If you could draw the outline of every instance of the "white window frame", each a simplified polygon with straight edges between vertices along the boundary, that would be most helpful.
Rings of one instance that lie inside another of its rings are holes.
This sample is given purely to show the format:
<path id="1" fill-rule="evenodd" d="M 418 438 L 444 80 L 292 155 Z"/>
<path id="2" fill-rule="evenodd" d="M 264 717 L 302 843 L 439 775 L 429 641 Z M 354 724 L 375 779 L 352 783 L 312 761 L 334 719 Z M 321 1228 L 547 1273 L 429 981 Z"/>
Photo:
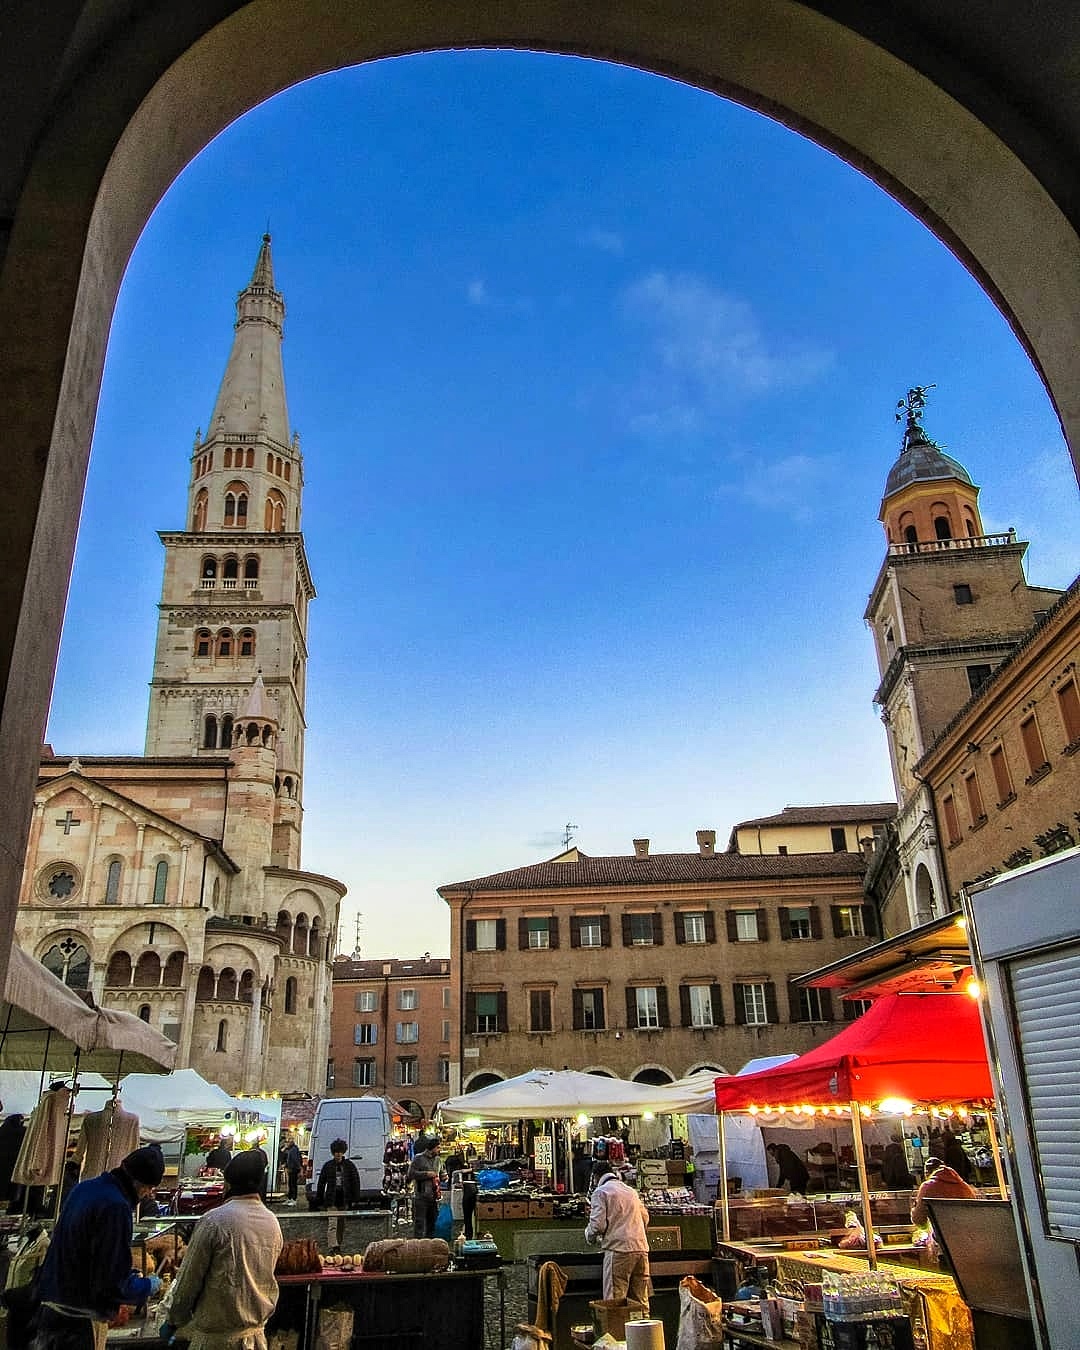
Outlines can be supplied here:
<path id="1" fill-rule="evenodd" d="M 419 1024 L 415 1022 L 397 1022 L 395 1040 L 397 1044 L 416 1044 L 419 1039 Z"/>
<path id="2" fill-rule="evenodd" d="M 416 1086 L 419 1080 L 418 1069 L 418 1059 L 414 1056 L 398 1057 L 396 1063 L 395 1077 L 397 1086 Z"/>
<path id="3" fill-rule="evenodd" d="M 756 942 L 760 940 L 759 916 L 757 910 L 735 911 L 735 918 L 736 941 L 743 942 Z"/>
<path id="4" fill-rule="evenodd" d="M 794 940 L 802 941 L 811 939 L 813 935 L 810 908 L 809 906 L 794 906 L 788 908 L 788 920 L 790 937 Z M 804 931 L 796 931 L 796 925 L 806 930 Z"/>
<path id="5" fill-rule="evenodd" d="M 715 1026 L 715 1022 L 712 1001 L 712 990 L 710 985 L 689 985 L 690 1026 L 697 1028 L 710 1028 Z"/>
<path id="6" fill-rule="evenodd" d="M 498 931 L 498 919 L 476 919 L 475 924 L 475 951 L 497 951 Z"/>
<path id="7" fill-rule="evenodd" d="M 360 1023 L 354 1025 L 354 1045 L 374 1045 L 378 1043 L 378 1023 Z"/>
<path id="8" fill-rule="evenodd" d="M 450 1008 L 452 995 L 450 986 L 447 983 L 442 990 L 442 1007 L 446 1009 Z"/>
<path id="9" fill-rule="evenodd" d="M 659 1018 L 658 993 L 657 988 L 650 986 L 638 986 L 635 990 L 635 996 L 637 1016 L 637 1028 L 642 1029 L 659 1029 L 660 1025 Z"/>
<path id="10" fill-rule="evenodd" d="M 378 1011 L 378 991 L 370 990 L 359 991 L 356 997 L 355 1004 L 355 1011 L 369 1013 Z"/>
<path id="11" fill-rule="evenodd" d="M 476 993 L 476 1022 L 477 1034 L 494 1034 L 498 1032 L 498 994 L 484 991 Z M 481 1010 L 481 1000 L 491 1000 L 493 1004 L 493 1009 L 489 1012 Z"/>
<path id="12" fill-rule="evenodd" d="M 600 916 L 586 917 L 578 919 L 579 941 L 579 947 L 595 949 L 603 946 L 603 924 Z"/>
<path id="13" fill-rule="evenodd" d="M 441 1042 L 449 1042 L 450 1038 L 451 1024 L 449 1019 L 443 1019 L 441 1025 Z"/>
<path id="14" fill-rule="evenodd" d="M 418 992 L 415 988 L 402 988 L 398 990 L 397 1005 L 398 1010 L 405 1011 L 413 1011 L 417 1010 L 419 1005 Z"/>
<path id="15" fill-rule="evenodd" d="M 438 1080 L 441 1085 L 449 1084 L 450 1080 L 450 1059 L 444 1056 L 440 1058 L 438 1066 Z"/>
<path id="16" fill-rule="evenodd" d="M 861 938 L 867 936 L 862 909 L 860 905 L 836 906 L 836 911 L 839 917 L 840 936 Z"/>
<path id="17" fill-rule="evenodd" d="M 582 1024 L 582 1030 L 598 1030 L 603 1029 L 597 1025 L 597 995 L 603 1001 L 603 990 L 599 988 L 589 988 L 581 990 L 582 1000 L 581 1004 Z"/>
<path id="18" fill-rule="evenodd" d="M 706 916 L 704 912 L 686 912 L 682 916 L 684 943 L 688 945 L 703 945 L 707 942 L 706 929 Z"/>
<path id="19" fill-rule="evenodd" d="M 526 919 L 526 925 L 528 945 L 528 949 L 533 950 L 549 949 L 551 935 L 549 918 L 541 918 L 539 919 Z M 542 928 L 534 925 L 542 925 Z"/>
<path id="20" fill-rule="evenodd" d="M 352 1085 L 356 1087 L 370 1087 L 376 1085 L 376 1067 L 374 1059 L 362 1058 L 354 1058 L 353 1064 Z M 367 1070 L 366 1077 L 362 1072 L 363 1068 Z"/>
<path id="21" fill-rule="evenodd" d="M 740 990 L 743 1001 L 744 1023 L 751 1026 L 769 1025 L 766 996 L 766 987 L 764 982 L 742 982 Z"/>
<path id="22" fill-rule="evenodd" d="M 820 989 L 815 988 L 801 987 L 798 991 L 800 1021 L 813 1023 L 826 1021 L 822 1009 Z"/>

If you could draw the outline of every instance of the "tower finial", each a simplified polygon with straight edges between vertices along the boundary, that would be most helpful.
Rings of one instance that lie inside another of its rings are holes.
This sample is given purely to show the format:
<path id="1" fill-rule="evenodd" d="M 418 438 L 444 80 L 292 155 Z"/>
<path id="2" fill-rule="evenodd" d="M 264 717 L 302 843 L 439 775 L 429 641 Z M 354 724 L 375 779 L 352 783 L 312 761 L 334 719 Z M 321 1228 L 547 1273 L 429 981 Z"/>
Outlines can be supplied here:
<path id="1" fill-rule="evenodd" d="M 922 425 L 922 418 L 926 405 L 928 392 L 936 387 L 935 383 L 924 386 L 916 386 L 909 389 L 905 398 L 898 400 L 896 407 L 895 419 L 897 423 L 906 422 L 902 439 L 902 450 L 907 450 L 914 441 L 923 441 L 931 445 L 937 445 L 927 435 Z"/>

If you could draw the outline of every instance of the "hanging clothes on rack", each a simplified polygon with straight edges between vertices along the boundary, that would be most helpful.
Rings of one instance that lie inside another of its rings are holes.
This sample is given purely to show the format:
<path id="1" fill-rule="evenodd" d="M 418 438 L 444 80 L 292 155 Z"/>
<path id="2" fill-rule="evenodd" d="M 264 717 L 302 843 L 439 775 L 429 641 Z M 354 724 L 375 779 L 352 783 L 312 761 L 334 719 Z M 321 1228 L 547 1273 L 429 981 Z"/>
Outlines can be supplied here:
<path id="1" fill-rule="evenodd" d="M 38 1187 L 56 1185 L 61 1179 L 66 1148 L 69 1104 L 73 1094 L 66 1084 L 60 1083 L 50 1087 L 42 1096 L 31 1117 L 12 1175 L 12 1180 L 19 1184 Z"/>
<path id="2" fill-rule="evenodd" d="M 118 1165 L 123 1158 L 139 1147 L 140 1122 L 138 1116 L 123 1109 L 117 1099 L 111 1099 L 101 1111 L 89 1113 L 83 1117 L 74 1155 L 75 1161 L 81 1164 L 81 1177 L 85 1179 L 98 1176 Z"/>

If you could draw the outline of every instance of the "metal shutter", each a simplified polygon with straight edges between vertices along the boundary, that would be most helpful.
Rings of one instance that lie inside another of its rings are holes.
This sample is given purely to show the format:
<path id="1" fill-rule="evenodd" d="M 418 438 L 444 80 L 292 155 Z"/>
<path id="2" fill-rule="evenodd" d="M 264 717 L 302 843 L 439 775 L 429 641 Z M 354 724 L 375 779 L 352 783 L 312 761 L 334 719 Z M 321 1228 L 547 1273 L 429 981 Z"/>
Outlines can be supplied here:
<path id="1" fill-rule="evenodd" d="M 1080 1134 L 1076 1127 L 1076 1105 L 1080 1092 L 1080 946 L 1073 946 L 1049 956 L 1038 956 L 1011 963 L 1009 970 L 1019 1043 L 1019 1056 L 1027 1085 L 1031 1126 L 1042 1182 L 1048 1233 L 1052 1236 L 1080 1240 Z"/>

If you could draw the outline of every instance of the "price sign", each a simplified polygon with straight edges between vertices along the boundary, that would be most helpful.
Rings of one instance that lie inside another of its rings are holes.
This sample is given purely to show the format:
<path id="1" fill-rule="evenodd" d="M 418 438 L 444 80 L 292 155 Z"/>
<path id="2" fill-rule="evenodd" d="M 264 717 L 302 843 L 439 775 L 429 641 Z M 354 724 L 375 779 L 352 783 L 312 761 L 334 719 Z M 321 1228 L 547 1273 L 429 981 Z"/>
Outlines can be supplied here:
<path id="1" fill-rule="evenodd" d="M 553 1152 L 552 1141 L 549 1136 L 544 1135 L 535 1137 L 534 1146 L 534 1153 L 535 1169 L 540 1170 L 546 1170 L 549 1174 L 553 1172 Z"/>

